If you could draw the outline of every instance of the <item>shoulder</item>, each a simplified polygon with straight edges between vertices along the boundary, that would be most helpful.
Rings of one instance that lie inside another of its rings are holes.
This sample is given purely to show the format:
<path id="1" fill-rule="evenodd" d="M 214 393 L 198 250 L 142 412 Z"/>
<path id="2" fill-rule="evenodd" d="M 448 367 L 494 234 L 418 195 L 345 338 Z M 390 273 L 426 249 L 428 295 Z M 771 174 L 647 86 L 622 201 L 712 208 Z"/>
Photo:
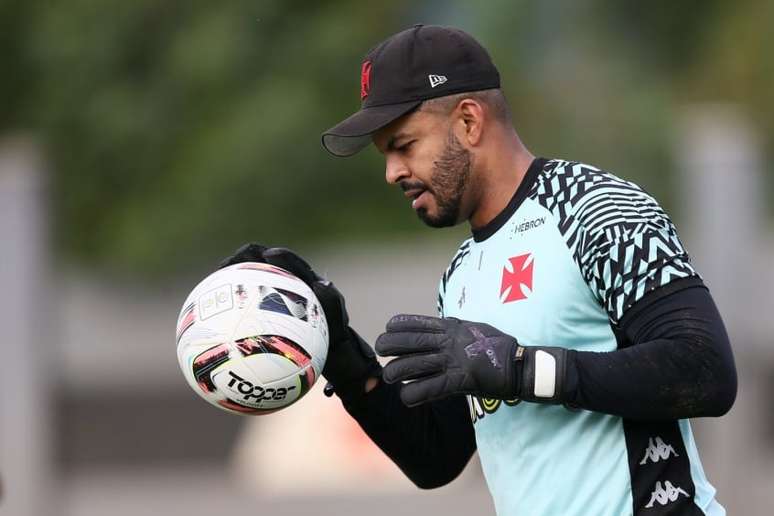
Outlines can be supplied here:
<path id="1" fill-rule="evenodd" d="M 613 321 L 619 320 L 623 313 L 646 293 L 662 287 L 677 279 L 698 276 L 671 220 L 653 197 L 637 185 L 613 174 L 583 163 L 551 160 L 538 179 L 532 193 L 533 198 L 551 212 L 557 220 L 558 227 L 584 278 Z"/>
<path id="2" fill-rule="evenodd" d="M 620 198 L 645 198 L 652 200 L 654 199 L 635 183 L 621 178 L 614 174 L 591 165 L 579 162 L 553 159 L 547 161 L 531 192 L 530 197 L 545 205 L 554 205 L 558 203 L 563 203 L 571 206 L 576 209 L 584 206 L 583 201 L 588 201 L 596 197 L 616 195 Z"/>
<path id="3" fill-rule="evenodd" d="M 531 197 L 546 208 L 559 216 L 565 223 L 565 227 L 580 226 L 586 232 L 595 233 L 622 226 L 632 228 L 639 225 L 661 230 L 673 230 L 670 220 L 657 201 L 637 184 L 621 178 L 614 174 L 585 163 L 561 160 L 548 160 L 531 193 Z"/>

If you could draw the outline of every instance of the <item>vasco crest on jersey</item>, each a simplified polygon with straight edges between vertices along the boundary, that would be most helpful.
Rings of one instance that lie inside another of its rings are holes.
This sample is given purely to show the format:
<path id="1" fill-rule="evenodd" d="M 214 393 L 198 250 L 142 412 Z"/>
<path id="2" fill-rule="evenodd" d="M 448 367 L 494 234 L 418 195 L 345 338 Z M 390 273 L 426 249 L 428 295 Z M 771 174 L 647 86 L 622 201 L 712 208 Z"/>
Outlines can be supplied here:
<path id="1" fill-rule="evenodd" d="M 503 266 L 500 289 L 500 299 L 503 304 L 527 299 L 533 291 L 533 277 L 535 261 L 531 252 L 509 257 Z"/>

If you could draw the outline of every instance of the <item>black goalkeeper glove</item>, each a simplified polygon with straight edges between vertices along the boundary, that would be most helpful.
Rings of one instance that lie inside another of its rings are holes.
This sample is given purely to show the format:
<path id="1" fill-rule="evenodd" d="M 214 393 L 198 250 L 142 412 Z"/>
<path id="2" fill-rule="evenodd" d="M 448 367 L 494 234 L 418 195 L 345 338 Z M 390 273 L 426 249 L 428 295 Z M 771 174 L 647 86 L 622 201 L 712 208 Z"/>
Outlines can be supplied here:
<path id="1" fill-rule="evenodd" d="M 242 245 L 234 254 L 221 262 L 218 268 L 249 261 L 267 263 L 287 270 L 309 285 L 319 300 L 325 314 L 329 332 L 329 347 L 326 361 L 322 373 L 329 382 L 324 391 L 329 397 L 334 391 L 341 397 L 363 393 L 368 378 L 381 376 L 381 368 L 372 349 L 355 331 L 350 328 L 344 298 L 332 283 L 316 274 L 308 263 L 294 252 L 284 248 L 271 248 L 253 243 Z"/>
<path id="2" fill-rule="evenodd" d="M 523 400 L 547 403 L 563 403 L 562 394 L 568 350 L 561 348 L 520 346 L 516 339 L 487 324 L 464 321 L 457 319 L 404 314 L 395 316 L 387 323 L 386 330 L 376 341 L 376 350 L 379 355 L 397 357 L 384 367 L 383 378 L 388 383 L 410 380 L 401 388 L 401 398 L 408 407 L 456 394 L 469 394 L 486 398 L 510 400 L 518 398 Z"/>

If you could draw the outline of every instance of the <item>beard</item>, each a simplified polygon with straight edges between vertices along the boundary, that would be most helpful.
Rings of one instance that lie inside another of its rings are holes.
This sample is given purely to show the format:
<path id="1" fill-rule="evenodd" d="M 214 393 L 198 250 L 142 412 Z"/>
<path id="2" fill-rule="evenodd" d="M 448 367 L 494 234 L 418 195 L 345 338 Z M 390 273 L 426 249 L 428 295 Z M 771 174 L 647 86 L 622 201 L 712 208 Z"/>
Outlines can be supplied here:
<path id="1" fill-rule="evenodd" d="M 433 170 L 428 188 L 436 201 L 437 207 L 437 213 L 431 215 L 426 208 L 420 208 L 417 212 L 420 219 L 426 224 L 431 227 L 437 228 L 454 226 L 459 223 L 460 209 L 463 195 L 470 175 L 472 164 L 472 157 L 470 152 L 463 147 L 450 129 L 443 151 L 433 165 Z"/>

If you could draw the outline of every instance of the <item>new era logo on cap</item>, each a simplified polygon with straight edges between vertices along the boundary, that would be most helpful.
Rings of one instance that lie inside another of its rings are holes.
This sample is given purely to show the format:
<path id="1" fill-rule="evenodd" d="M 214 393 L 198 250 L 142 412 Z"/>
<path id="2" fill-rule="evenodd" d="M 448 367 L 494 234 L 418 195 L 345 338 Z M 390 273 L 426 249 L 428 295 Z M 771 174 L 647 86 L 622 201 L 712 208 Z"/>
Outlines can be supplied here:
<path id="1" fill-rule="evenodd" d="M 430 74 L 428 77 L 431 87 L 434 88 L 439 85 L 444 83 L 447 82 L 447 77 L 442 75 L 438 75 Z"/>

